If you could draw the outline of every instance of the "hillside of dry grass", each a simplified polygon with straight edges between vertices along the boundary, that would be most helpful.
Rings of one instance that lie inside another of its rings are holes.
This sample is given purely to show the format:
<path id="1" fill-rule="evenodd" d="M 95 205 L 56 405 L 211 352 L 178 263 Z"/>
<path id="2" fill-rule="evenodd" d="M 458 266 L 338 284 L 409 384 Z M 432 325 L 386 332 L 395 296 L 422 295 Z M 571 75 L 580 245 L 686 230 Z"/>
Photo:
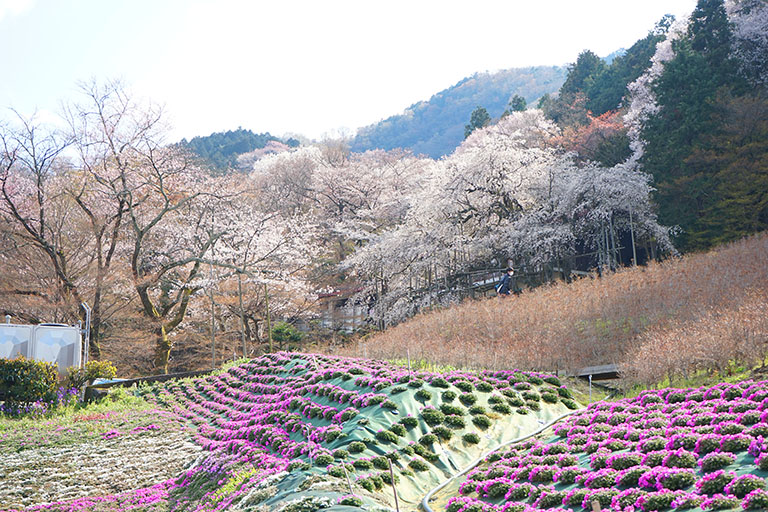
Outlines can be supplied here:
<path id="1" fill-rule="evenodd" d="M 715 371 L 735 362 L 749 365 L 762 363 L 768 341 L 768 235 L 764 234 L 736 242 L 706 253 L 693 254 L 637 268 L 627 268 L 601 278 L 586 278 L 569 284 L 558 283 L 528 291 L 514 298 L 495 298 L 466 302 L 446 309 L 425 313 L 343 350 L 346 354 L 380 358 L 401 358 L 422 359 L 461 367 L 514 368 L 545 370 L 568 370 L 590 365 L 620 363 L 624 375 L 637 382 L 651 384 L 673 375 L 685 376 L 701 369 Z"/>

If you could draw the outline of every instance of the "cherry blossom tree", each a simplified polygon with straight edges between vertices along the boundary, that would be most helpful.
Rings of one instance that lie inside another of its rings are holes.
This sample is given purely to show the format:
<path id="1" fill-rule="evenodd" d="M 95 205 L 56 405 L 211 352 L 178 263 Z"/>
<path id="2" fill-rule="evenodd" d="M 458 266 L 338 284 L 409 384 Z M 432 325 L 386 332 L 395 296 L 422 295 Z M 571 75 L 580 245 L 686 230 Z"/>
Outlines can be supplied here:
<path id="1" fill-rule="evenodd" d="M 735 0 L 726 2 L 726 9 L 733 24 L 734 45 L 732 53 L 739 64 L 739 71 L 744 76 L 755 86 L 764 87 L 768 86 L 768 4 L 761 0 Z"/>

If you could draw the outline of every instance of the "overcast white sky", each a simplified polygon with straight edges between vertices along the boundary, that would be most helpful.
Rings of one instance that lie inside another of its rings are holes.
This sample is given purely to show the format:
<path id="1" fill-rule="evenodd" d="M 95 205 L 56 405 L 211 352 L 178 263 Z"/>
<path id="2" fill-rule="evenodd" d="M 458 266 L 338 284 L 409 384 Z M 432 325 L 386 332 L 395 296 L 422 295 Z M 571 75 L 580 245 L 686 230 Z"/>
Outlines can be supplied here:
<path id="1" fill-rule="evenodd" d="M 78 80 L 121 78 L 138 94 L 165 105 L 174 129 L 171 140 L 241 127 L 277 135 L 292 132 L 316 138 L 339 129 L 353 130 L 395 114 L 474 73 L 532 65 L 562 65 L 574 61 L 581 50 L 590 49 L 602 57 L 643 37 L 664 14 L 686 15 L 695 7 L 695 0 L 541 0 L 537 1 L 327 0 L 0 0 L 0 119 L 9 118 L 8 106 L 27 114 L 36 110 L 46 116 L 59 110 L 60 102 L 75 98 Z"/>

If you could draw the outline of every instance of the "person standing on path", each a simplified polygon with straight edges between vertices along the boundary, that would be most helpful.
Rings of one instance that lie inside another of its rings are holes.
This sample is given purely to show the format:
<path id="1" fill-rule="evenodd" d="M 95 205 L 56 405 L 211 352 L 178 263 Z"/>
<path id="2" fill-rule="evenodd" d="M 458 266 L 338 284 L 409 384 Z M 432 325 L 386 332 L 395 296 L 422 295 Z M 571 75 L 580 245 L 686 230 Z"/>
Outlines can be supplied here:
<path id="1" fill-rule="evenodd" d="M 498 295 L 503 296 L 510 296 L 514 288 L 512 279 L 514 274 L 514 268 L 509 267 L 499 283 L 496 288 Z"/>

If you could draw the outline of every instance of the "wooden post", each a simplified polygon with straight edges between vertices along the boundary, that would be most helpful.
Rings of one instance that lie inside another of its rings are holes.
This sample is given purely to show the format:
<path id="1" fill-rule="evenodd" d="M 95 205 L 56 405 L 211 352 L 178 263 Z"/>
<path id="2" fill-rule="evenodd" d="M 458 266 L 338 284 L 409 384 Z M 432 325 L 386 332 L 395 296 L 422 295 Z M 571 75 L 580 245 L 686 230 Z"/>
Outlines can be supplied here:
<path id="1" fill-rule="evenodd" d="M 399 505 L 395 479 L 391 459 L 387 458 L 390 472 L 391 484 L 395 501 L 396 512 L 399 512 Z"/>
<path id="2" fill-rule="evenodd" d="M 601 507 L 600 502 L 595 500 L 591 502 L 593 512 L 601 512 Z"/>
<path id="3" fill-rule="evenodd" d="M 351 495 L 353 495 L 353 492 L 350 479 L 346 468 L 346 465 L 342 459 L 342 467 L 344 471 L 346 479 L 348 486 L 350 496 Z"/>

